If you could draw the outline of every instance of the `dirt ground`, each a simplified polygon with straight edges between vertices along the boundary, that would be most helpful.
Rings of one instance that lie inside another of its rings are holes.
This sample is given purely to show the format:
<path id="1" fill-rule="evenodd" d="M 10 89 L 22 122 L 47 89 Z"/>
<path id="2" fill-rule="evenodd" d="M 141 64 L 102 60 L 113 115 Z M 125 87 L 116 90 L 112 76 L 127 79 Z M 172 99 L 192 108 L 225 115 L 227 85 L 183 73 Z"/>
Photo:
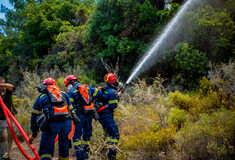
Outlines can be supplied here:
<path id="1" fill-rule="evenodd" d="M 13 160 L 26 160 L 26 159 L 19 149 L 15 142 L 14 142 L 12 146 L 12 148 L 10 154 L 10 158 Z M 31 149 L 26 142 L 25 142 L 21 143 L 21 145 L 22 147 L 28 155 L 29 157 L 34 158 L 35 156 L 35 155 Z M 37 152 L 39 151 L 40 137 L 39 135 L 33 142 L 34 147 L 36 148 Z M 53 158 L 51 159 L 54 160 L 58 160 L 58 147 L 56 143 L 55 148 L 55 153 Z M 73 150 L 74 149 L 70 149 L 70 160 L 76 160 L 76 156 Z"/>

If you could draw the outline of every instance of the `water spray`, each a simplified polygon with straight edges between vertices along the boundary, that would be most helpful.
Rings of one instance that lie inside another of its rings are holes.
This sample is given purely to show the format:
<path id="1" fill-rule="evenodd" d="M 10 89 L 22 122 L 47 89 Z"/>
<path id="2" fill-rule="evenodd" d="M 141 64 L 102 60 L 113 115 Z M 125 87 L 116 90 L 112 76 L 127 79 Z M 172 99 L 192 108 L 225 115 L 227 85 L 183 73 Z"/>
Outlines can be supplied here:
<path id="1" fill-rule="evenodd" d="M 162 46 L 163 42 L 166 42 L 168 37 L 175 28 L 177 24 L 181 19 L 184 12 L 185 13 L 191 6 L 191 8 L 193 3 L 198 2 L 198 4 L 200 0 L 188 0 L 181 8 L 175 16 L 168 24 L 162 32 L 162 34 L 156 39 L 152 45 L 152 47 L 146 53 L 139 61 L 129 77 L 126 83 L 125 84 L 127 85 L 146 68 L 144 67 L 149 67 L 154 64 L 150 63 L 149 63 L 159 52 L 159 47 Z"/>
<path id="2" fill-rule="evenodd" d="M 118 92 L 118 96 L 120 97 L 123 92 L 133 79 L 146 69 L 146 67 L 150 67 L 154 63 L 150 63 L 159 52 L 160 48 L 164 42 L 168 42 L 168 38 L 174 30 L 180 21 L 183 16 L 184 13 L 193 6 L 193 4 L 197 2 L 198 3 L 201 1 L 199 0 L 188 0 L 181 8 L 177 13 L 173 19 L 169 22 L 160 35 L 161 36 L 158 36 L 152 45 L 152 46 L 144 55 L 139 61 L 134 69 L 128 79 L 123 86 L 122 85 Z"/>

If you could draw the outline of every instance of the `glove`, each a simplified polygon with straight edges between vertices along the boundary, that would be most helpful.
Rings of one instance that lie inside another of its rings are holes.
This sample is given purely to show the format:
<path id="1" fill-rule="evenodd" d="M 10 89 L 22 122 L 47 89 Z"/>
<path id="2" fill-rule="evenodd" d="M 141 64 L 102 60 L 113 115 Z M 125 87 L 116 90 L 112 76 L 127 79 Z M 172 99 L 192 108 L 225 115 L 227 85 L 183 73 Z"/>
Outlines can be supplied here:
<path id="1" fill-rule="evenodd" d="M 38 91 L 38 92 L 42 93 L 46 93 L 47 89 L 47 86 L 45 85 L 39 84 L 41 85 L 37 85 L 37 87 L 36 87 Z"/>
<path id="2" fill-rule="evenodd" d="M 117 98 L 119 99 L 122 93 L 121 92 L 117 92 Z"/>
<path id="3" fill-rule="evenodd" d="M 97 112 L 103 105 L 103 103 L 102 102 L 98 102 L 95 107 L 96 109 Z"/>
<path id="4" fill-rule="evenodd" d="M 118 87 L 122 88 L 123 86 L 124 85 L 120 82 L 118 82 Z"/>
<path id="5" fill-rule="evenodd" d="M 96 113 L 96 109 L 95 112 L 93 114 L 93 118 L 97 121 L 99 118 L 99 116 L 97 112 Z"/>
<path id="6" fill-rule="evenodd" d="M 72 119 L 75 125 L 79 124 L 80 123 L 80 119 L 78 117 L 76 113 L 76 110 L 74 109 L 72 109 L 71 112 Z"/>
<path id="7" fill-rule="evenodd" d="M 99 112 L 103 110 L 108 108 L 108 103 L 107 105 L 100 107 L 100 109 L 95 112 Z"/>
<path id="8" fill-rule="evenodd" d="M 29 142 L 31 145 L 33 141 L 35 137 L 34 138 L 32 134 L 31 134 L 28 141 L 29 141 Z"/>

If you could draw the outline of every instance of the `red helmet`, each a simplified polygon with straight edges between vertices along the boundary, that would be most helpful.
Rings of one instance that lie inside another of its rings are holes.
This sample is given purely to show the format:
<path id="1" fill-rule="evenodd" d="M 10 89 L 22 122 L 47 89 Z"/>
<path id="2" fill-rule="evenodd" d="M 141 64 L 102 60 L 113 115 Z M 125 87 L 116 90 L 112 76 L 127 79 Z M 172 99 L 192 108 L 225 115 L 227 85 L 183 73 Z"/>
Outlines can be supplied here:
<path id="1" fill-rule="evenodd" d="M 106 76 L 104 78 L 105 83 L 108 84 L 112 84 L 116 82 L 117 78 L 113 73 L 110 73 L 106 74 Z"/>
<path id="2" fill-rule="evenodd" d="M 73 75 L 71 75 L 67 76 L 64 80 L 64 83 L 66 87 L 67 87 L 70 81 L 73 80 L 78 80 L 78 78 L 77 77 Z"/>
<path id="3" fill-rule="evenodd" d="M 54 79 L 50 77 L 48 78 L 47 78 L 41 83 L 44 85 L 56 85 L 56 83 Z"/>

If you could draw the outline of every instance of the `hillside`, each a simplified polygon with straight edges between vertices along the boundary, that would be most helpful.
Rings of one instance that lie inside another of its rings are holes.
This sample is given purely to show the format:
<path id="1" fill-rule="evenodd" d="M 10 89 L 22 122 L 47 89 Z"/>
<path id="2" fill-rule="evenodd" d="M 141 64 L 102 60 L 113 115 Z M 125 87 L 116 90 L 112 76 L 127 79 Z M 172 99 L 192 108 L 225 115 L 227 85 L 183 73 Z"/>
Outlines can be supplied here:
<path id="1" fill-rule="evenodd" d="M 104 84 L 103 79 L 106 73 L 111 72 L 116 73 L 120 81 L 124 83 L 133 75 L 125 91 L 120 100 L 119 105 L 114 114 L 120 130 L 120 141 L 117 147 L 118 153 L 118 159 L 128 160 L 143 159 L 172 159 L 176 160 L 221 159 L 230 160 L 234 159 L 235 97 L 235 43 L 234 39 L 235 27 L 234 20 L 235 2 L 231 0 L 181 0 L 145 0 L 141 1 L 131 0 L 102 0 L 98 1 L 90 0 L 41 0 L 23 1 L 11 0 L 14 9 L 10 10 L 2 6 L 0 11 L 6 13 L 6 19 L 0 19 L 0 74 L 6 76 L 6 81 L 15 85 L 15 89 L 13 100 L 18 112 L 16 118 L 29 136 L 31 132 L 29 127 L 31 111 L 34 103 L 39 94 L 35 88 L 37 84 L 41 84 L 44 79 L 53 76 L 61 90 L 68 91 L 64 84 L 64 78 L 71 74 L 76 75 L 81 83 L 86 83 L 92 86 L 97 87 Z M 90 159 L 98 160 L 105 157 L 107 150 L 107 137 L 105 137 L 101 126 L 97 121 L 93 121 L 93 135 L 91 141 Z M 138 66 L 161 37 L 164 39 L 143 67 L 139 69 L 138 74 L 132 75 Z M 174 19 L 187 2 L 191 2 L 179 18 Z M 11 154 L 16 157 L 17 149 L 15 147 Z M 38 148 L 40 135 L 34 145 Z M 176 20 L 167 31 L 167 26 L 174 20 Z M 73 150 L 71 148 L 71 157 L 74 157 Z"/>

